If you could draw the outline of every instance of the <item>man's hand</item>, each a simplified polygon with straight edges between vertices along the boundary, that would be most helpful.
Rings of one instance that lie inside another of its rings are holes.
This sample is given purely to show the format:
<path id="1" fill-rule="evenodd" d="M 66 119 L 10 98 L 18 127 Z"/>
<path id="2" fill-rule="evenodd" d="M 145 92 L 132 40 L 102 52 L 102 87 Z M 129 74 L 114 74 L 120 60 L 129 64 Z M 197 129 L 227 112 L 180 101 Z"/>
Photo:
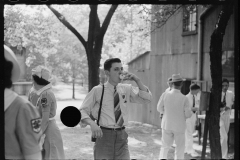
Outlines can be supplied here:
<path id="1" fill-rule="evenodd" d="M 140 90 L 147 92 L 148 92 L 148 90 L 143 84 L 138 77 L 134 74 L 127 72 L 123 72 L 123 76 L 124 74 L 125 76 L 123 80 L 130 80 L 135 81 L 138 86 Z"/>
<path id="2" fill-rule="evenodd" d="M 90 125 L 92 133 L 92 137 L 95 138 L 101 138 L 103 135 L 101 128 L 94 122 L 93 121 Z"/>
<path id="3" fill-rule="evenodd" d="M 139 79 L 135 74 L 127 72 L 124 72 L 123 75 L 125 75 L 124 79 L 122 80 L 132 80 L 136 82 L 140 80 Z"/>
<path id="4" fill-rule="evenodd" d="M 230 110 L 230 107 L 227 107 L 227 106 L 223 109 L 226 111 Z"/>

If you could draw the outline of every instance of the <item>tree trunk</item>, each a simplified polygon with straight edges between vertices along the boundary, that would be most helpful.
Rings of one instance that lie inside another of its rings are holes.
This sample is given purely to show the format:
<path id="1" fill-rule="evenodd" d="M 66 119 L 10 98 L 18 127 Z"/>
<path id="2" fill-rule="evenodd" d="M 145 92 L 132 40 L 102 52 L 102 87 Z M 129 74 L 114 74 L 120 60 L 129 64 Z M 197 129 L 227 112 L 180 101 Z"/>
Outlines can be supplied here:
<path id="1" fill-rule="evenodd" d="M 75 99 L 75 84 L 76 70 L 76 60 L 73 60 L 72 71 L 72 82 L 73 88 L 72 91 L 73 89 L 72 99 Z"/>
<path id="2" fill-rule="evenodd" d="M 98 5 L 90 5 L 89 24 L 88 41 L 86 42 L 79 32 L 65 19 L 65 17 L 52 7 L 48 4 L 47 6 L 63 24 L 76 36 L 83 45 L 86 51 L 88 61 L 89 75 L 88 73 L 89 80 L 88 78 L 89 84 L 89 88 L 88 86 L 89 91 L 95 86 L 99 84 L 99 71 L 101 55 L 101 51 L 103 43 L 104 36 L 110 23 L 112 17 L 114 13 L 118 6 L 119 5 L 112 5 L 107 14 L 103 22 L 101 28 L 99 18 L 97 12 Z"/>
<path id="3" fill-rule="evenodd" d="M 95 44 L 97 45 L 95 45 L 93 50 L 91 51 L 94 53 L 87 53 L 88 65 L 88 91 L 92 91 L 91 90 L 93 87 L 98 85 L 99 83 L 99 69 L 100 65 L 101 53 L 102 52 L 101 49 L 102 49 L 101 44 L 97 43 Z M 102 41 L 104 40 L 100 40 L 98 41 Z"/>
<path id="4" fill-rule="evenodd" d="M 91 90 L 93 87 L 98 85 L 99 83 L 99 73 L 100 61 L 96 60 L 96 58 L 94 56 L 95 52 L 94 54 L 88 54 L 88 78 L 89 82 L 88 87 L 88 91 L 92 91 Z"/>
<path id="5" fill-rule="evenodd" d="M 75 99 L 75 78 L 74 77 L 72 83 L 73 87 L 73 90 L 72 99 Z"/>
<path id="6" fill-rule="evenodd" d="M 211 159 L 220 159 L 222 158 L 222 154 L 221 150 L 219 126 L 220 110 L 221 99 L 222 83 L 222 47 L 223 39 L 225 32 L 225 30 L 231 15 L 233 12 L 233 1 L 232 1 L 226 5 L 224 5 L 218 17 L 217 23 L 214 30 L 213 34 L 211 35 L 210 48 L 210 58 L 211 66 L 210 64 L 212 83 L 212 88 L 210 96 L 209 115 L 208 123 L 210 127 L 209 128 L 210 147 L 211 151 Z"/>

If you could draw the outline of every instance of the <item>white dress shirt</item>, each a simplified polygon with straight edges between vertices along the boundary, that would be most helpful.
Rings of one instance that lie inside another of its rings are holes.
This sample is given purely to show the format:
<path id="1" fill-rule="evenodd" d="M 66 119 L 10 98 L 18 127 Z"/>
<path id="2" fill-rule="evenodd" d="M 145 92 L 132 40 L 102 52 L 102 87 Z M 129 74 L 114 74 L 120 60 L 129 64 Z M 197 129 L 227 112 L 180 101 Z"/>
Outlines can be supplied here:
<path id="1" fill-rule="evenodd" d="M 160 99 L 160 101 L 158 105 L 158 111 L 163 112 L 164 112 L 163 116 L 162 123 L 161 122 L 162 129 L 169 130 L 177 132 L 184 133 L 185 132 L 186 124 L 186 119 L 190 117 L 191 117 L 192 113 L 190 109 L 189 102 L 186 96 L 181 93 L 180 90 L 174 89 L 170 90 L 172 91 L 162 93 L 164 94 L 164 95 L 162 99 Z"/>
<path id="2" fill-rule="evenodd" d="M 230 108 L 232 108 L 232 106 L 234 103 L 234 93 L 232 91 L 228 90 L 227 89 L 226 96 L 226 106 Z M 225 94 L 225 93 L 226 92 L 222 92 L 222 96 L 221 100 L 222 102 Z"/>
<path id="3" fill-rule="evenodd" d="M 197 103 L 197 99 L 198 97 L 194 95 L 191 94 L 190 92 L 185 96 L 188 98 L 189 102 L 189 105 L 191 109 L 193 106 L 193 96 L 194 96 L 195 100 L 195 106 L 193 107 L 199 108 L 199 105 Z"/>
<path id="4" fill-rule="evenodd" d="M 138 87 L 135 87 L 130 84 L 123 84 L 119 83 L 116 88 L 119 95 L 120 105 L 121 111 L 123 116 L 124 122 L 123 126 L 126 126 L 128 123 L 128 106 L 132 103 L 139 103 L 141 104 L 146 103 L 150 103 L 152 98 L 152 95 L 150 91 L 146 92 L 141 90 L 140 91 Z M 113 98 L 114 90 L 114 86 L 112 85 L 108 82 L 107 81 L 104 85 L 104 94 L 102 104 L 101 114 L 100 116 L 99 125 L 102 126 L 110 128 L 116 128 L 120 127 L 116 124 L 115 120 L 114 109 L 114 96 Z M 100 107 L 100 103 L 102 92 L 102 85 L 98 85 L 93 88 L 87 95 L 84 100 L 80 108 L 80 109 L 82 116 L 82 120 L 86 118 L 89 118 L 90 112 L 92 113 L 93 117 L 97 119 L 99 107 Z M 80 123 L 81 127 L 86 127 L 86 123 L 85 125 L 82 121 Z"/>

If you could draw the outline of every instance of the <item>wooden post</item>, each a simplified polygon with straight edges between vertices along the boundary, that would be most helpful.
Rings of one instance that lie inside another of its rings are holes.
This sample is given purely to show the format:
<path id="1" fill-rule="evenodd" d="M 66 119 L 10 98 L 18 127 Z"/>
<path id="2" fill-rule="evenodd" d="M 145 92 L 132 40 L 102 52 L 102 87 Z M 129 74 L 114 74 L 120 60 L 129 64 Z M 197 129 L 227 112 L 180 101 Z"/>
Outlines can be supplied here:
<path id="1" fill-rule="evenodd" d="M 204 130 L 203 139 L 203 143 L 202 152 L 201 159 L 205 159 L 206 149 L 208 134 L 209 128 L 208 124 L 209 112 L 207 109 L 206 114 L 205 121 Z"/>
<path id="2" fill-rule="evenodd" d="M 206 113 L 204 125 L 203 141 L 202 153 L 201 158 L 204 159 L 205 159 L 206 149 L 208 135 L 209 127 L 208 120 L 209 122 L 209 108 L 210 96 L 210 92 L 206 92 L 202 91 L 200 99 L 199 110 L 202 111 L 206 111 Z M 200 136 L 199 137 L 200 139 Z"/>

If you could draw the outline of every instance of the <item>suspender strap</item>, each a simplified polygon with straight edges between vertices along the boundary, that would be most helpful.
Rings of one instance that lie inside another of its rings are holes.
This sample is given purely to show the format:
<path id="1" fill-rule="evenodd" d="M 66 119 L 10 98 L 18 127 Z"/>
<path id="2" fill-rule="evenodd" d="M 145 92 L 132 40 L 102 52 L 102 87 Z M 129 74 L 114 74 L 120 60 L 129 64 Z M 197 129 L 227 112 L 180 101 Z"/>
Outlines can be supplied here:
<path id="1" fill-rule="evenodd" d="M 99 123 L 101 111 L 102 107 L 102 103 L 104 92 L 104 85 L 101 86 L 103 86 L 101 98 L 100 102 L 100 106 L 99 110 L 98 115 L 97 125 L 99 126 Z"/>

